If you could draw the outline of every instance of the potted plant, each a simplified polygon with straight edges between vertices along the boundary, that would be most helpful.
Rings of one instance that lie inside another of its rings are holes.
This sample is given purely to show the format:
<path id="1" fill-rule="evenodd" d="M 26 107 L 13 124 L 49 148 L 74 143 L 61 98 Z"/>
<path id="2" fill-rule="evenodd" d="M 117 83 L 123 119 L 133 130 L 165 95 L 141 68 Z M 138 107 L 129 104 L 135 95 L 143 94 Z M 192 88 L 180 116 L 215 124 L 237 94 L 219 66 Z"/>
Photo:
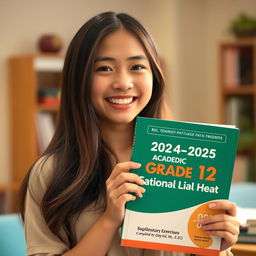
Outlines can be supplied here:
<path id="1" fill-rule="evenodd" d="M 241 13 L 238 18 L 234 19 L 231 23 L 229 29 L 229 31 L 237 37 L 252 37 L 256 36 L 256 19 L 246 14 L 242 13 Z"/>

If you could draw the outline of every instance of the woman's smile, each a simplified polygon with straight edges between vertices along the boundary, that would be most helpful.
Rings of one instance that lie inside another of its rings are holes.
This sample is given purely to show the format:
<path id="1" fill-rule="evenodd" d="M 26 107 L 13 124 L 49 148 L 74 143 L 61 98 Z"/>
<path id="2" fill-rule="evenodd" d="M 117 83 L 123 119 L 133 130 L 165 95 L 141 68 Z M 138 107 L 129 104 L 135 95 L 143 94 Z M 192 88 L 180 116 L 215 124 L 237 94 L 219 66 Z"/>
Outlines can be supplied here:
<path id="1" fill-rule="evenodd" d="M 123 96 L 120 96 L 116 97 L 106 98 L 107 101 L 111 103 L 121 105 L 125 105 L 130 103 L 136 98 L 132 97 Z"/>
<path id="2" fill-rule="evenodd" d="M 136 101 L 137 97 L 129 96 L 117 96 L 113 97 L 110 97 L 106 98 L 106 100 L 111 107 L 117 110 L 123 110 L 131 108 L 133 103 Z"/>

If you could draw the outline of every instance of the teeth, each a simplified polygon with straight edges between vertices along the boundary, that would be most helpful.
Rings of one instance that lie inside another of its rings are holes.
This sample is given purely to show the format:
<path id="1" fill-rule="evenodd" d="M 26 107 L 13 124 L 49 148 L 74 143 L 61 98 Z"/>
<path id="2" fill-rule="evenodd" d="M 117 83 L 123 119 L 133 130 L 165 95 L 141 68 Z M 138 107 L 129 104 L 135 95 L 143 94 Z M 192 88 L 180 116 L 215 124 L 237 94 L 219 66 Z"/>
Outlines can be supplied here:
<path id="1" fill-rule="evenodd" d="M 108 98 L 108 101 L 114 104 L 121 104 L 119 105 L 124 104 L 128 104 L 132 102 L 133 98 L 133 97 L 129 98 L 122 98 L 124 99 L 118 98 Z"/>

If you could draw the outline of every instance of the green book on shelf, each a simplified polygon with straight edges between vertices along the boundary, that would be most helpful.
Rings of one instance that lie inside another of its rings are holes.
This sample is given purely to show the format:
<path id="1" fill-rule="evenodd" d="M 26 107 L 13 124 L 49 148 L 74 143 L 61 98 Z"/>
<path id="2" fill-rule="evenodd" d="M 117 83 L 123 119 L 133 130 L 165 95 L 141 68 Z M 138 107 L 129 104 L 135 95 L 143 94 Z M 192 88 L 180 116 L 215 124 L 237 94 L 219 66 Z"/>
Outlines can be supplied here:
<path id="1" fill-rule="evenodd" d="M 240 233 L 238 239 L 238 243 L 243 243 L 256 244 L 256 234 L 249 234 L 248 232 L 240 231 Z"/>
<path id="2" fill-rule="evenodd" d="M 132 247 L 180 252 L 215 256 L 219 255 L 221 238 L 210 236 L 203 231 L 196 221 L 205 216 L 219 213 L 219 211 L 211 210 L 208 206 L 212 201 L 220 199 L 228 199 L 239 134 L 239 128 L 215 125 L 163 120 L 138 117 L 136 123 L 133 150 L 131 160 L 142 164 L 140 169 L 130 170 L 138 174 L 144 181 L 146 191 L 142 197 L 127 203 L 125 217 L 122 229 L 121 245 Z"/>

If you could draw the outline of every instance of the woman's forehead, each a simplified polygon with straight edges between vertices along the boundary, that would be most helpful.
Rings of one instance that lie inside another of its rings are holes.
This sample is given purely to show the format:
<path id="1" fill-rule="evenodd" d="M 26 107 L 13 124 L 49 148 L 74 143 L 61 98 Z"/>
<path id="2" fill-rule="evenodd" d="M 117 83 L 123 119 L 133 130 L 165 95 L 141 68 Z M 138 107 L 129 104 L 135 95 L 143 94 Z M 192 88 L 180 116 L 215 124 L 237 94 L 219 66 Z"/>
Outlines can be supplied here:
<path id="1" fill-rule="evenodd" d="M 128 54 L 129 56 L 144 55 L 145 55 L 144 47 L 143 47 L 141 43 L 135 35 L 123 28 L 120 28 L 120 29 L 105 36 L 100 43 L 97 51 L 96 56 L 113 56 L 121 54 Z"/>

